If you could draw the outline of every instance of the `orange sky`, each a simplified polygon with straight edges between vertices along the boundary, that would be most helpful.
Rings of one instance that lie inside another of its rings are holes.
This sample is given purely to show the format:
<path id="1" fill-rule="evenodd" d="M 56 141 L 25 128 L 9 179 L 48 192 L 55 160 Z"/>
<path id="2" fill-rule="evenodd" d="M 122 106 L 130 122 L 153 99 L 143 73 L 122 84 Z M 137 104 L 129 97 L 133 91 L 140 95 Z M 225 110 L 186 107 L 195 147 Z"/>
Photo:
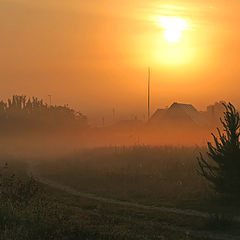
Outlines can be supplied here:
<path id="1" fill-rule="evenodd" d="M 217 100 L 229 100 L 240 107 L 239 95 L 240 65 L 240 2 L 236 0 L 204 0 L 192 1 L 188 0 L 168 1 L 146 0 L 114 0 L 90 0 L 86 1 L 74 0 L 0 0 L 0 27 L 1 31 L 0 42 L 0 79 L 1 83 L 0 96 L 6 98 L 13 94 L 35 95 L 47 100 L 47 94 L 53 94 L 53 103 L 60 104 L 68 103 L 93 118 L 104 115 L 111 115 L 112 107 L 116 108 L 119 117 L 129 116 L 136 113 L 141 118 L 146 111 L 146 77 L 148 64 L 152 69 L 152 111 L 158 107 L 164 107 L 175 101 L 190 103 L 201 109 Z M 168 43 L 163 35 L 164 29 L 154 21 L 160 16 L 177 17 L 185 20 L 188 26 L 186 30 L 182 32 L 182 37 L 178 43 Z"/>

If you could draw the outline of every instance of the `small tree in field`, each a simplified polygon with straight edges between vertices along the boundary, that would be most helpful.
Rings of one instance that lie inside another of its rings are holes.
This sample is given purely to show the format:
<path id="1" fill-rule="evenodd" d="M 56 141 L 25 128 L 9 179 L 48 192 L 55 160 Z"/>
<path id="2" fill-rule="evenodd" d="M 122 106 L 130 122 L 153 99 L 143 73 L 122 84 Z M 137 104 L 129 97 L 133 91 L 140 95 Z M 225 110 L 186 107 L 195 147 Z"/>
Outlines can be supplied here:
<path id="1" fill-rule="evenodd" d="M 218 134 L 218 138 L 213 134 L 214 145 L 208 141 L 208 159 L 204 159 L 203 155 L 200 152 L 200 157 L 197 158 L 200 169 L 199 170 L 200 175 L 207 179 L 216 192 L 226 196 L 239 197 L 240 195 L 240 150 L 239 135 L 240 121 L 239 114 L 231 103 L 223 104 L 226 110 L 224 113 L 224 120 L 220 119 L 223 127 L 223 132 L 221 132 L 219 128 L 217 128 Z"/>

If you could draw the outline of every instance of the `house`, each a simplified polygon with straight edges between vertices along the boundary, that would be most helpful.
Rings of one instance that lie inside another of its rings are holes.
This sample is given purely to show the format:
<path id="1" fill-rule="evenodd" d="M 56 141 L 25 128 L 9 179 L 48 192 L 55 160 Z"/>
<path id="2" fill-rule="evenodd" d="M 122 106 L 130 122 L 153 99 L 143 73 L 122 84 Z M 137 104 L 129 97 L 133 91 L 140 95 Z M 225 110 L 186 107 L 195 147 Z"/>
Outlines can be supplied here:
<path id="1" fill-rule="evenodd" d="M 204 126 L 208 123 L 204 117 L 193 105 L 174 102 L 169 108 L 163 109 L 158 109 L 152 116 L 149 122 L 151 124 L 160 124 L 163 126 L 167 125 L 182 126 Z"/>

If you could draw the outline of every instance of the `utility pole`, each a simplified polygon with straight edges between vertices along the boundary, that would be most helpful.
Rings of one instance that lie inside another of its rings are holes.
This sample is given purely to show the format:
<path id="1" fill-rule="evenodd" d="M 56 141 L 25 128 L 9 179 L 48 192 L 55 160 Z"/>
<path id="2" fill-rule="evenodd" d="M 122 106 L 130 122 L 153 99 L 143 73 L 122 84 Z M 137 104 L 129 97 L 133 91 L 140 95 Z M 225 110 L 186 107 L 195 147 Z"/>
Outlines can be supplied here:
<path id="1" fill-rule="evenodd" d="M 49 99 L 49 106 L 53 105 L 52 104 L 52 95 L 48 95 Z"/>
<path id="2" fill-rule="evenodd" d="M 150 83 L 151 78 L 150 80 L 151 76 L 150 67 L 148 67 L 148 104 L 147 102 L 148 106 L 148 122 L 150 118 L 150 90 L 151 84 L 150 86 L 151 82 Z"/>

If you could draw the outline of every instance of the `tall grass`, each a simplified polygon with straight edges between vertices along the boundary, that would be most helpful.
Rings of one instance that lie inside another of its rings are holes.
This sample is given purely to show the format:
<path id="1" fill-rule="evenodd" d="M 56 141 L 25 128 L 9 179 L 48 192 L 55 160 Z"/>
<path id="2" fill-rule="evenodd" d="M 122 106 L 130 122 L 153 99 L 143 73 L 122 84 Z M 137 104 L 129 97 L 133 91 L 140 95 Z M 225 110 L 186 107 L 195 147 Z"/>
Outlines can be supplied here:
<path id="1" fill-rule="evenodd" d="M 81 239 L 85 240 L 90 239 L 104 239 L 99 232 L 94 231 L 86 226 L 82 226 L 79 222 L 75 222 L 58 204 L 53 202 L 50 197 L 38 183 L 32 178 L 27 178 L 23 179 L 15 176 L 12 171 L 8 171 L 7 164 L 0 169 L 0 239 L 4 240 L 76 240 Z"/>
<path id="2" fill-rule="evenodd" d="M 105 196 L 134 201 L 155 204 L 162 202 L 172 205 L 203 199 L 208 194 L 207 190 L 206 183 L 196 172 L 196 156 L 199 152 L 204 150 L 197 147 L 167 147 L 132 146 L 134 147 L 118 147 L 98 148 L 76 152 L 69 156 L 63 158 L 45 162 L 41 167 L 42 173 L 47 176 L 63 183 L 72 185 L 80 190 L 94 193 Z"/>

